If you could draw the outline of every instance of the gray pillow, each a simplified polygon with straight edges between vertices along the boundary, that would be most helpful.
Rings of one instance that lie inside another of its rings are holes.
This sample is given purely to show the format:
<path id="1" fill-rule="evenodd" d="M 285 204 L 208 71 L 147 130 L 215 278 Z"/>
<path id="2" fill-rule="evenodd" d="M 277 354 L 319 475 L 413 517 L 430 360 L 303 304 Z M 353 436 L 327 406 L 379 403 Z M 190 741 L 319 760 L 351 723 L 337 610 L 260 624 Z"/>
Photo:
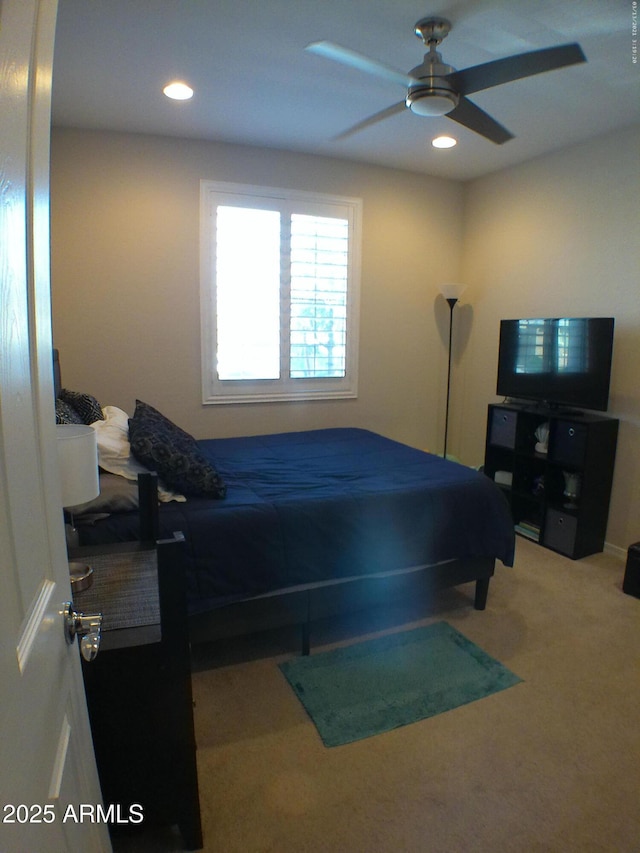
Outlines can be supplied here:
<path id="1" fill-rule="evenodd" d="M 67 509 L 75 517 L 86 514 L 123 512 L 137 509 L 139 504 L 138 483 L 115 474 L 101 472 L 99 476 L 100 492 L 98 496 L 89 502 Z"/>

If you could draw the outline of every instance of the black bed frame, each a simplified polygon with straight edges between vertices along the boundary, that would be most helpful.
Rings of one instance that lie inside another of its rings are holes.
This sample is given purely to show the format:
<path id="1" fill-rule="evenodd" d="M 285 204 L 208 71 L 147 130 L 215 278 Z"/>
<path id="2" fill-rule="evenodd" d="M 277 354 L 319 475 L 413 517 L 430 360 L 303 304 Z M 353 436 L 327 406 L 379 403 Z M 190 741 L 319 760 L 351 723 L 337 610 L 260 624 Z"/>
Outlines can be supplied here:
<path id="1" fill-rule="evenodd" d="M 465 560 L 457 560 L 434 566 L 425 566 L 411 571 L 307 585 L 277 590 L 271 593 L 235 602 L 205 613 L 190 615 L 190 637 L 192 643 L 235 637 L 270 629 L 299 624 L 302 632 L 302 653 L 308 656 L 310 648 L 310 630 L 313 622 L 326 617 L 355 612 L 399 600 L 410 600 L 409 596 L 419 596 L 420 600 L 428 601 L 435 591 L 474 581 L 476 585 L 474 607 L 479 610 L 485 609 L 490 579 L 494 572 L 495 561 L 491 558 L 472 558 Z"/>

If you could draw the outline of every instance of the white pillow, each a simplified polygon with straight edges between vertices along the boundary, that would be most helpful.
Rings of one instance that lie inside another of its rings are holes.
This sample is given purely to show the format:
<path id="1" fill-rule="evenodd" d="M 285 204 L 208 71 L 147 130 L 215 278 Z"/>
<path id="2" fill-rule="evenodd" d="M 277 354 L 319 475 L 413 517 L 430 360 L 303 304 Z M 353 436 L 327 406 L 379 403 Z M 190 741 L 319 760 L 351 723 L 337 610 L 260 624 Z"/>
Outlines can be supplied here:
<path id="1" fill-rule="evenodd" d="M 136 460 L 130 450 L 128 423 L 129 417 L 127 413 L 114 406 L 105 406 L 103 410 L 104 420 L 95 421 L 91 426 L 97 434 L 98 456 L 99 467 L 110 473 L 119 475 L 129 480 L 137 480 L 139 473 L 149 473 L 148 469 Z M 160 481 L 158 487 L 158 497 L 161 502 L 168 502 L 173 500 L 183 502 L 187 500 L 184 496 L 166 489 Z"/>

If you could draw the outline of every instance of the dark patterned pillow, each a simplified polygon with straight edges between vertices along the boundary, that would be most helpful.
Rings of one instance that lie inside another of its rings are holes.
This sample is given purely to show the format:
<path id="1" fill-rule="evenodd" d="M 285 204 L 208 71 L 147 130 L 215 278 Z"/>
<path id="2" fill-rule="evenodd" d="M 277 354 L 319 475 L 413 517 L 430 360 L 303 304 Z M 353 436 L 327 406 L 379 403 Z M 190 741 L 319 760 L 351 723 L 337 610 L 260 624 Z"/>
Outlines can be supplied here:
<path id="1" fill-rule="evenodd" d="M 81 423 L 88 425 L 99 420 L 104 420 L 102 408 L 96 398 L 88 394 L 62 389 L 59 394 L 60 398 L 71 405 L 79 414 L 81 418 Z"/>
<path id="2" fill-rule="evenodd" d="M 207 458 L 200 452 L 195 439 L 151 406 L 137 399 L 134 415 L 129 420 L 129 439 L 132 453 L 141 463 L 151 470 L 157 472 L 160 478 L 170 487 L 188 496 L 204 496 L 218 498 L 223 498 L 226 493 L 226 486 L 218 473 Z"/>
<path id="3" fill-rule="evenodd" d="M 56 424 L 84 424 L 84 421 L 78 411 L 70 403 L 58 397 L 55 402 L 56 416 Z"/>

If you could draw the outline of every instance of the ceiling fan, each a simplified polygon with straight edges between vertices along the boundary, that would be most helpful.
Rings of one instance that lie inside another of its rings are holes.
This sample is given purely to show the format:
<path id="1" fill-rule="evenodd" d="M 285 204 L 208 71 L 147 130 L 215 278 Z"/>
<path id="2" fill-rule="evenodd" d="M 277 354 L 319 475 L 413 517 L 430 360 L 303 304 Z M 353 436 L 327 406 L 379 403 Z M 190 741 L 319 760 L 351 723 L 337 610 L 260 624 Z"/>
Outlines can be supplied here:
<path id="1" fill-rule="evenodd" d="M 443 62 L 437 47 L 451 30 L 451 22 L 441 17 L 425 17 L 415 24 L 414 31 L 429 49 L 422 62 L 407 74 L 342 46 L 326 41 L 310 43 L 305 50 L 407 88 L 406 99 L 359 122 L 335 138 L 342 139 L 407 109 L 420 116 L 446 116 L 496 144 L 501 144 L 513 138 L 513 134 L 468 99 L 467 95 L 519 79 L 586 61 L 581 47 L 576 43 L 541 49 L 496 60 L 458 71 Z"/>

